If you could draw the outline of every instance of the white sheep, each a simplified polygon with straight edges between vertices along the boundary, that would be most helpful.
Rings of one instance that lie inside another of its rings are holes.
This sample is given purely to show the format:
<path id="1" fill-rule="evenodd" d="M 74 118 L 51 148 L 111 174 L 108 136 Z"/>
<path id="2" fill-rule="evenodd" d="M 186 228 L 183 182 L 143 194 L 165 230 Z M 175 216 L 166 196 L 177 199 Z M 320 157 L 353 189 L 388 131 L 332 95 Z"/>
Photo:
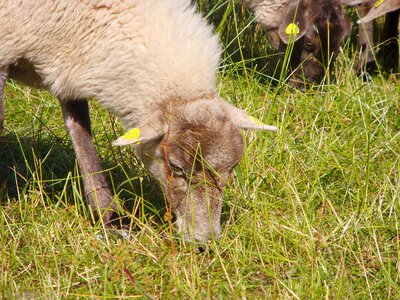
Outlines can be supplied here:
<path id="1" fill-rule="evenodd" d="M 204 241 L 219 237 L 223 187 L 229 174 L 241 158 L 243 150 L 242 136 L 239 129 L 275 130 L 274 126 L 267 126 L 249 116 L 245 111 L 231 106 L 218 95 L 216 88 L 216 76 L 221 50 L 218 39 L 188 0 L 34 0 L 2 0 L 0 6 L 0 54 L 1 94 L 6 77 L 16 79 L 32 86 L 45 87 L 60 100 L 66 127 L 71 137 L 85 186 L 85 195 L 91 212 L 106 223 L 111 223 L 116 207 L 100 166 L 91 137 L 87 98 L 95 98 L 107 109 L 117 116 L 127 130 L 126 134 L 116 140 L 115 145 L 133 145 L 136 154 L 150 172 L 160 180 L 168 198 L 172 198 L 172 209 L 176 216 L 178 230 L 186 239 Z"/>
<path id="2" fill-rule="evenodd" d="M 312 82 L 320 82 L 323 78 L 327 70 L 332 66 L 336 56 L 338 54 L 341 42 L 350 33 L 350 23 L 343 11 L 339 0 L 240 0 L 244 5 L 253 9 L 257 20 L 265 30 L 272 45 L 277 49 L 281 51 L 286 51 L 287 47 L 290 42 L 295 42 L 290 61 L 290 67 L 293 72 L 291 82 L 295 85 L 302 85 L 304 80 Z"/>

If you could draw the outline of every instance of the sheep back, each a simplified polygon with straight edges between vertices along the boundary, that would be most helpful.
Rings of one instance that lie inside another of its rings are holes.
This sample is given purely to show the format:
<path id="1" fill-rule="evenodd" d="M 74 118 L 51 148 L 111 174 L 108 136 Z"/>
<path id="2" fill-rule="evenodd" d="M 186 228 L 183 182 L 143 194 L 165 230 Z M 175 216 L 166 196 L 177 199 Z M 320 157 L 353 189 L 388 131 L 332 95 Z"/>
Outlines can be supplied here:
<path id="1" fill-rule="evenodd" d="M 213 92 L 216 85 L 216 72 L 218 68 L 221 50 L 217 37 L 212 34 L 212 28 L 208 26 L 187 0 L 127 0 L 123 1 L 67 0 L 50 1 L 44 0 L 4 0 L 0 7 L 0 70 L 12 65 L 16 75 L 20 75 L 21 61 L 30 63 L 41 82 L 24 82 L 33 85 L 41 85 L 49 89 L 55 96 L 66 100 L 88 98 L 97 98 L 102 105 L 119 117 L 126 127 L 133 127 L 137 125 L 135 120 L 145 119 L 151 110 L 167 98 L 175 97 L 185 99 L 195 98 L 199 94 Z M 16 79 L 24 80 L 23 76 Z"/>

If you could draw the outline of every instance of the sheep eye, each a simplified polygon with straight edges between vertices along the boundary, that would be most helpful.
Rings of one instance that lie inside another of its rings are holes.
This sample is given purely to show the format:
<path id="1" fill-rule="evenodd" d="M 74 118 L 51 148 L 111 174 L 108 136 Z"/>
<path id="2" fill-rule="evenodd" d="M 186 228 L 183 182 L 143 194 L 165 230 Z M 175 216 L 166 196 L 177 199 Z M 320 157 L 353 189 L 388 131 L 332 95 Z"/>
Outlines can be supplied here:
<path id="1" fill-rule="evenodd" d="M 169 165 L 172 171 L 174 171 L 174 172 L 179 174 L 180 173 L 184 173 L 184 168 L 171 161 L 169 161 Z"/>
<path id="2" fill-rule="evenodd" d="M 305 41 L 304 48 L 308 51 L 313 51 L 314 47 L 312 42 L 310 41 Z"/>

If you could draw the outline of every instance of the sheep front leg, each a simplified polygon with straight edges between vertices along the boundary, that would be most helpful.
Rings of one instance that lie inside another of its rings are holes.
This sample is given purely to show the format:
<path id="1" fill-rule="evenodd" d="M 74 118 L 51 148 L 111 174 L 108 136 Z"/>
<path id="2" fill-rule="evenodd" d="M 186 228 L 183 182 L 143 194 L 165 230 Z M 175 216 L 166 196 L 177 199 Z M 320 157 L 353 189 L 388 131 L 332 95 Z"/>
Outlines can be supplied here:
<path id="1" fill-rule="evenodd" d="M 1 135 L 4 128 L 4 89 L 8 73 L 7 71 L 0 71 L 0 135 Z"/>
<path id="2" fill-rule="evenodd" d="M 110 224 L 113 216 L 116 211 L 116 206 L 113 201 L 113 197 L 101 168 L 100 163 L 92 138 L 88 102 L 85 100 L 72 100 L 68 101 L 60 100 L 65 124 L 68 132 L 71 138 L 76 155 L 79 167 L 82 174 L 86 200 L 90 210 L 96 220 L 101 218 L 105 224 Z"/>

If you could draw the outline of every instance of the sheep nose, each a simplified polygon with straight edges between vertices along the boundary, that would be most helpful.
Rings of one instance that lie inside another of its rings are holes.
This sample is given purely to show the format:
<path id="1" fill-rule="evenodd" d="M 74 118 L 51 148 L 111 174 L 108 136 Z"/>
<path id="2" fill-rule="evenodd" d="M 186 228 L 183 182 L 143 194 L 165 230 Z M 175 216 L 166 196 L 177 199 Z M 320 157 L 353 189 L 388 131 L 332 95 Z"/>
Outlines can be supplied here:
<path id="1" fill-rule="evenodd" d="M 198 253 L 210 252 L 211 251 L 209 245 L 207 243 L 203 243 L 203 244 L 198 246 L 196 250 L 197 254 Z"/>
<path id="2" fill-rule="evenodd" d="M 197 253 L 199 253 L 210 252 L 211 250 L 210 246 L 212 241 L 216 241 L 218 240 L 220 236 L 220 232 L 219 228 L 217 229 L 213 229 L 212 233 L 211 230 L 205 239 L 204 236 L 200 239 L 196 239 L 196 243 L 197 249 L 196 248 Z"/>

